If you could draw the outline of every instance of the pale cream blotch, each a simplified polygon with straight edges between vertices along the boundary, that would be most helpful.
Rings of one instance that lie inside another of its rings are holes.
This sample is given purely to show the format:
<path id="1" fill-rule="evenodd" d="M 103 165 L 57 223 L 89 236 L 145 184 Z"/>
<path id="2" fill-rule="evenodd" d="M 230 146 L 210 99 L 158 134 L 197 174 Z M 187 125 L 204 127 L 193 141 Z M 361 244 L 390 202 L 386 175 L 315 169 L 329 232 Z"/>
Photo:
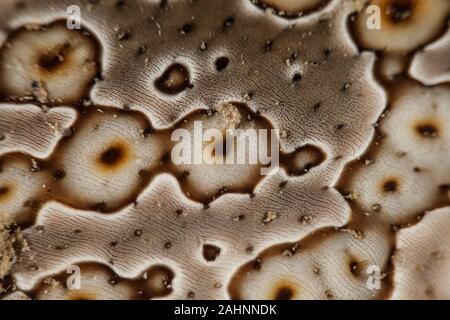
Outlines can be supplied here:
<path id="1" fill-rule="evenodd" d="M 0 209 L 2 213 L 8 215 L 18 223 L 22 223 L 28 221 L 32 213 L 36 212 L 42 204 L 47 198 L 50 191 L 49 180 L 45 171 L 42 171 L 38 160 L 14 154 L 2 158 L 0 161 Z"/>
<path id="2" fill-rule="evenodd" d="M 98 53 L 99 49 L 96 41 L 86 30 L 70 30 L 66 27 L 65 22 L 57 22 L 50 25 L 27 25 L 13 32 L 3 44 L 0 51 L 0 95 L 3 99 L 15 101 L 36 101 L 40 103 L 48 103 L 54 105 L 77 103 L 87 96 L 87 92 L 93 84 L 94 79 L 99 71 Z"/>
<path id="3" fill-rule="evenodd" d="M 54 169 L 61 174 L 56 177 L 54 185 L 56 198 L 75 206 L 106 211 L 131 203 L 135 199 L 138 191 L 147 183 L 154 170 L 159 170 L 163 156 L 167 152 L 164 143 L 164 138 L 158 133 L 153 131 L 148 122 L 140 114 L 119 112 L 109 109 L 97 109 L 93 108 L 74 129 L 74 134 L 57 150 L 52 165 Z"/>
<path id="4" fill-rule="evenodd" d="M 427 299 L 441 299 L 446 300 L 450 295 L 450 280 L 449 276 L 450 266 L 450 237 L 448 231 L 450 227 L 450 207 L 446 207 L 428 212 L 421 222 L 414 226 L 401 230 L 398 236 L 397 249 L 394 256 L 395 275 L 394 278 L 394 289 L 391 299 L 416 299 L 420 300 Z"/>
<path id="5" fill-rule="evenodd" d="M 337 230 L 329 229 L 320 230 L 298 242 L 285 244 L 272 247 L 264 251 L 253 260 L 240 268 L 231 281 L 228 289 L 232 298 L 237 299 L 263 300 L 268 299 L 292 300 L 327 299 L 374 299 L 379 298 L 389 292 L 389 282 L 384 279 L 383 273 L 387 271 L 391 250 L 387 235 L 383 234 L 382 229 L 370 223 L 364 227 L 364 231 L 347 228 Z M 370 265 L 378 273 L 374 279 L 370 279 Z"/>
<path id="6" fill-rule="evenodd" d="M 208 203 L 215 199 L 222 194 L 232 192 L 251 193 L 262 176 L 261 169 L 269 166 L 261 163 L 258 153 L 260 129 L 265 129 L 265 150 L 263 154 L 267 157 L 271 157 L 271 125 L 267 120 L 252 113 L 245 104 L 238 103 L 225 103 L 220 105 L 213 111 L 196 112 L 180 123 L 177 129 L 186 129 L 192 139 L 188 142 L 191 146 L 191 153 L 184 162 L 174 165 L 172 170 L 178 175 L 184 190 L 188 196 L 199 201 Z M 172 142 L 172 157 L 179 155 L 183 156 L 182 143 L 184 138 Z M 205 140 L 200 142 L 199 148 L 196 147 L 195 125 L 202 127 L 197 132 L 205 135 Z M 257 137 L 250 142 L 244 135 L 245 130 L 249 130 Z M 217 129 L 221 136 L 206 136 L 208 129 Z M 246 149 L 239 149 L 239 144 Z M 238 138 L 241 133 L 243 138 Z M 239 134 L 238 129 L 243 130 Z M 275 152 L 279 153 L 278 147 Z M 275 168 L 279 165 L 275 163 Z"/>
<path id="7" fill-rule="evenodd" d="M 416 79 L 427 85 L 436 85 L 441 83 L 450 82 L 450 28 L 442 38 L 426 47 L 422 50 L 416 53 L 411 65 L 410 74 Z"/>
<path id="8" fill-rule="evenodd" d="M 449 87 L 445 86 L 427 88 L 413 82 L 407 81 L 399 85 L 394 96 L 392 105 L 380 123 L 379 133 L 373 145 L 361 159 L 349 165 L 348 170 L 344 174 L 341 184 L 343 193 L 360 211 L 377 216 L 382 220 L 392 224 L 405 224 L 412 223 L 425 211 L 450 203 L 445 187 L 450 183 L 450 167 L 448 162 L 444 160 L 450 158 L 450 103 Z"/>
<path id="9" fill-rule="evenodd" d="M 368 10 L 365 6 L 357 16 L 354 25 L 356 39 L 361 46 L 367 49 L 377 50 L 381 50 L 387 53 L 392 53 L 397 54 L 410 52 L 432 41 L 444 31 L 446 27 L 446 22 L 450 13 L 450 3 L 446 0 L 373 0 L 368 3 L 368 6 L 373 5 L 379 8 L 380 16 L 380 21 L 379 29 L 374 27 L 369 28 L 368 25 L 375 26 L 374 21 L 376 11 Z"/>

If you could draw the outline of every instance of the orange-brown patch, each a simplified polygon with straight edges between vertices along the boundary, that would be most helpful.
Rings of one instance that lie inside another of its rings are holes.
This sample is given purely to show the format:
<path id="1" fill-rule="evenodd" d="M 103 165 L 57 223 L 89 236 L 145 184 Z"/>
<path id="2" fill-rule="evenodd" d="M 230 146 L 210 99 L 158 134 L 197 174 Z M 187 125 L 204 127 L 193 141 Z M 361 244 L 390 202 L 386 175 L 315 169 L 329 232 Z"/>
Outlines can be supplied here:
<path id="1" fill-rule="evenodd" d="M 381 186 L 383 193 L 393 193 L 399 190 L 399 185 L 400 184 L 398 179 L 394 177 L 390 177 L 390 178 L 385 179 Z"/>
<path id="2" fill-rule="evenodd" d="M 0 186 L 0 202 L 4 201 L 11 195 L 12 189 L 10 186 Z"/>
<path id="3" fill-rule="evenodd" d="M 112 143 L 99 154 L 96 160 L 97 165 L 103 170 L 110 171 L 115 171 L 119 169 L 128 162 L 130 157 L 131 157 L 129 147 L 123 142 L 120 141 Z"/>
<path id="4" fill-rule="evenodd" d="M 273 291 L 271 299 L 276 300 L 295 300 L 298 294 L 298 287 L 289 281 L 283 281 L 278 284 L 277 284 L 273 290 Z"/>
<path id="5" fill-rule="evenodd" d="M 69 43 L 64 43 L 50 50 L 39 55 L 37 59 L 37 64 L 44 75 L 48 75 L 49 74 L 54 73 L 69 63 L 71 47 Z"/>
<path id="6" fill-rule="evenodd" d="M 415 129 L 416 131 L 421 137 L 426 138 L 436 138 L 439 134 L 439 127 L 437 123 L 431 120 L 426 120 L 420 122 L 415 125 Z"/>
<path id="7" fill-rule="evenodd" d="M 381 9 L 384 14 L 389 21 L 394 24 L 402 23 L 407 21 L 411 19 L 417 9 L 417 0 L 388 0 L 383 2 Z"/>

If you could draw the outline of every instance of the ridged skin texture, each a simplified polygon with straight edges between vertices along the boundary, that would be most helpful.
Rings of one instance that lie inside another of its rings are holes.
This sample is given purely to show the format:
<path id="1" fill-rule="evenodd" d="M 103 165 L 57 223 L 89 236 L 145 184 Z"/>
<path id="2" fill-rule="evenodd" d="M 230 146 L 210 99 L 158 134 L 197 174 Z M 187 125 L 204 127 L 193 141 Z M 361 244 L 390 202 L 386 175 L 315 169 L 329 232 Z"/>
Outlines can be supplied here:
<path id="1" fill-rule="evenodd" d="M 448 66 L 450 0 L 294 0 L 124 0 L 25 0 L 0 2 L 0 264 L 0 297 L 9 299 L 450 299 L 450 285 L 443 275 L 450 271 L 448 228 L 450 199 L 450 90 Z M 266 164 L 176 164 L 170 156 L 175 146 L 170 135 L 180 128 L 194 134 L 195 122 L 201 120 L 205 129 L 276 129 L 281 147 L 274 149 L 281 162 L 273 175 L 260 175 Z M 81 9 L 81 30 L 66 29 L 66 9 L 73 4 Z M 367 28 L 369 5 L 381 7 L 381 31 Z M 69 284 L 72 272 L 80 272 L 82 287 L 74 290 Z"/>

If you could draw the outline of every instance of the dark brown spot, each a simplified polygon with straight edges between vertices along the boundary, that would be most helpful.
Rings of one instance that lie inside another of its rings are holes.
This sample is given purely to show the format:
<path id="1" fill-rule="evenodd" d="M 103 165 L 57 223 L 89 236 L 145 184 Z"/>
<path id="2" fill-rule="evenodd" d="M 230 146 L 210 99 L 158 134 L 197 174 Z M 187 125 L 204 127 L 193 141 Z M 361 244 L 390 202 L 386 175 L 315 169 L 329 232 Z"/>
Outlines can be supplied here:
<path id="1" fill-rule="evenodd" d="M 302 78 L 302 74 L 300 73 L 295 73 L 292 78 L 292 82 L 295 84 L 301 83 L 300 82 Z"/>
<path id="2" fill-rule="evenodd" d="M 274 299 L 277 300 L 292 300 L 294 295 L 294 290 L 291 288 L 287 286 L 283 286 L 279 288 L 278 288 L 275 295 Z"/>
<path id="3" fill-rule="evenodd" d="M 125 0 L 117 0 L 116 3 L 116 7 L 121 9 L 122 8 L 125 6 Z"/>
<path id="4" fill-rule="evenodd" d="M 1 188 L 0 186 L 0 199 L 4 197 L 10 192 L 10 188 L 6 186 L 2 186 Z"/>
<path id="5" fill-rule="evenodd" d="M 107 204 L 104 202 L 100 202 L 95 205 L 95 210 L 98 212 L 102 212 L 100 213 L 106 212 L 107 208 Z"/>
<path id="6" fill-rule="evenodd" d="M 48 72 L 52 72 L 59 68 L 64 62 L 71 48 L 70 44 L 66 43 L 50 51 L 45 53 L 38 57 L 38 66 Z"/>
<path id="7" fill-rule="evenodd" d="M 168 0 L 160 0 L 159 5 L 160 9 L 163 9 L 167 7 L 168 5 Z"/>
<path id="8" fill-rule="evenodd" d="M 272 40 L 268 40 L 268 42 L 267 40 L 264 46 L 264 50 L 267 52 L 271 50 L 273 45 L 273 41 Z"/>
<path id="9" fill-rule="evenodd" d="M 102 164 L 109 167 L 113 167 L 119 164 L 124 157 L 125 155 L 125 150 L 120 146 L 112 146 L 102 153 L 100 157 L 100 160 Z"/>
<path id="10" fill-rule="evenodd" d="M 176 63 L 167 68 L 161 76 L 155 81 L 155 85 L 158 90 L 162 92 L 167 94 L 174 95 L 179 93 L 190 87 L 190 76 L 188 71 L 186 67 L 180 64 Z"/>
<path id="11" fill-rule="evenodd" d="M 391 0 L 387 5 L 386 10 L 386 14 L 390 19 L 392 22 L 397 23 L 402 22 L 409 19 L 412 15 L 414 8 L 416 0 Z"/>
<path id="12" fill-rule="evenodd" d="M 119 41 L 124 41 L 128 40 L 131 36 L 131 31 L 128 29 L 122 29 L 118 31 L 116 35 L 116 39 Z"/>
<path id="13" fill-rule="evenodd" d="M 66 174 L 66 172 L 62 170 L 58 169 L 57 169 L 52 172 L 52 179 L 56 181 L 60 180 L 64 178 L 65 178 Z"/>
<path id="14" fill-rule="evenodd" d="M 259 257 L 258 259 L 255 259 L 252 263 L 254 269 L 258 271 L 262 269 L 262 261 Z"/>
<path id="15" fill-rule="evenodd" d="M 17 2 L 15 7 L 19 10 L 22 10 L 26 8 L 27 7 L 26 3 L 22 2 L 24 1 L 21 1 Z"/>
<path id="16" fill-rule="evenodd" d="M 234 24 L 235 20 L 236 19 L 232 16 L 230 16 L 227 18 L 226 19 L 223 24 L 223 27 L 227 28 L 228 27 L 232 26 Z"/>
<path id="17" fill-rule="evenodd" d="M 438 133 L 438 129 L 434 124 L 430 123 L 424 123 L 416 126 L 416 129 L 417 131 L 422 137 L 427 138 L 433 138 L 437 137 Z"/>
<path id="18" fill-rule="evenodd" d="M 207 244 L 206 243 L 203 247 L 203 256 L 206 261 L 215 261 L 218 256 L 220 255 L 221 249 L 218 247 L 213 245 Z"/>
<path id="19" fill-rule="evenodd" d="M 219 57 L 215 62 L 215 66 L 217 71 L 221 72 L 226 69 L 229 64 L 229 58 L 225 57 Z"/>
<path id="20" fill-rule="evenodd" d="M 180 34 L 185 35 L 192 32 L 194 28 L 194 25 L 190 23 L 185 23 L 187 24 L 184 24 L 180 30 L 179 29 Z"/>
<path id="21" fill-rule="evenodd" d="M 392 193 L 397 191 L 398 187 L 398 183 L 397 181 L 393 179 L 388 179 L 390 180 L 385 181 L 383 185 L 383 191 L 387 193 Z"/>
<path id="22" fill-rule="evenodd" d="M 142 45 L 144 46 L 140 46 L 138 49 L 138 54 L 141 55 L 146 53 L 148 49 L 146 45 Z"/>
<path id="23" fill-rule="evenodd" d="M 429 298 L 434 299 L 435 297 L 435 293 L 433 289 L 434 288 L 428 287 L 425 291 L 425 295 Z"/>
<path id="24" fill-rule="evenodd" d="M 362 264 L 355 260 L 351 260 L 353 261 L 350 261 L 349 266 L 350 271 L 355 277 L 359 276 L 362 272 Z"/>

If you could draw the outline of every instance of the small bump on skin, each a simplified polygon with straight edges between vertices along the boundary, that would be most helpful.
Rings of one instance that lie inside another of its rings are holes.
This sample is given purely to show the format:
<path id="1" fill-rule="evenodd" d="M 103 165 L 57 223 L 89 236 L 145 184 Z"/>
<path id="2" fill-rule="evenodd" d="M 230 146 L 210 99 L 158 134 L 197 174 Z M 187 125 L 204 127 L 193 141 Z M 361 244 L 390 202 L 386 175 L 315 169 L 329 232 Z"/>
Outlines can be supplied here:
<path id="1" fill-rule="evenodd" d="M 235 18 L 234 16 L 230 16 L 226 18 L 223 24 L 224 29 L 225 28 L 228 28 L 232 26 L 235 22 Z"/>
<path id="2" fill-rule="evenodd" d="M 52 178 L 54 181 L 58 181 L 59 180 L 64 179 L 64 178 L 66 175 L 65 171 L 60 169 L 55 169 L 52 173 Z"/>
<path id="3" fill-rule="evenodd" d="M 180 34 L 185 35 L 186 35 L 192 32 L 194 28 L 194 24 L 188 23 L 187 23 L 183 25 L 182 28 L 179 29 Z"/>

